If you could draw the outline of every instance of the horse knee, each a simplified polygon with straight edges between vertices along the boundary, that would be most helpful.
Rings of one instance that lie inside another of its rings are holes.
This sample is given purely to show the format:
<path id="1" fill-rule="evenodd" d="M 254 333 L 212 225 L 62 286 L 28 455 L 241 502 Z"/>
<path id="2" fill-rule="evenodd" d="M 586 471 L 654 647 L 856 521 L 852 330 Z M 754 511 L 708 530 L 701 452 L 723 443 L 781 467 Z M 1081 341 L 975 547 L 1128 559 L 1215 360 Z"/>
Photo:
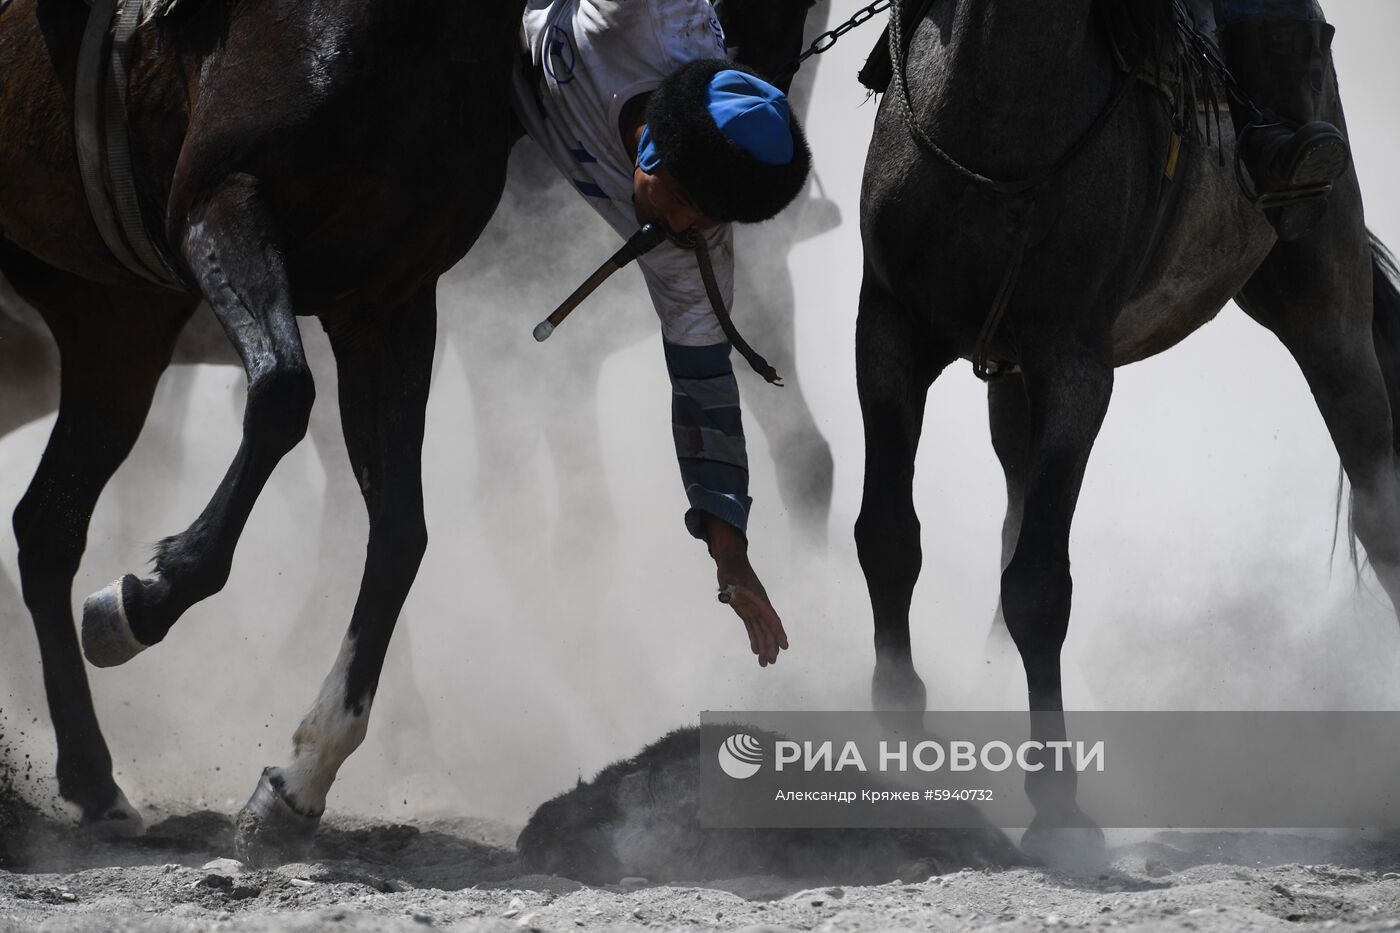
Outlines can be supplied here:
<path id="1" fill-rule="evenodd" d="M 35 607 L 32 602 L 37 595 L 34 591 L 34 583 L 41 579 L 57 578 L 71 580 L 78 570 L 82 549 L 82 542 L 65 533 L 61 526 L 38 520 L 39 509 L 36 497 L 32 491 L 22 499 L 13 515 L 13 527 L 18 547 L 17 561 L 20 574 L 22 592 L 26 603 L 32 611 Z"/>
<path id="2" fill-rule="evenodd" d="M 428 546 L 428 533 L 421 510 L 416 515 L 410 516 L 395 514 L 391 517 L 387 513 L 373 532 L 375 548 L 381 548 L 390 555 L 394 565 L 411 575 L 415 575 Z"/>
<path id="3" fill-rule="evenodd" d="M 260 440 L 270 445 L 277 456 L 285 455 L 306 436 L 315 397 L 315 387 L 311 372 L 303 358 L 292 361 L 278 361 L 274 366 L 250 379 L 247 400 L 247 422 L 249 430 L 256 433 Z"/>
<path id="4" fill-rule="evenodd" d="M 1025 662 L 1044 656 L 1057 657 L 1067 633 L 1072 590 L 1072 583 L 1068 559 L 1055 557 L 1031 558 L 1019 554 L 1014 556 L 1002 574 L 1001 591 L 1003 615 L 1009 632 Z"/>
<path id="5" fill-rule="evenodd" d="M 428 536 L 421 500 L 417 504 L 405 503 L 392 496 L 381 498 L 371 488 L 366 493 L 370 501 L 370 528 L 367 569 L 375 566 L 374 576 L 386 580 L 391 590 L 410 584 L 415 577 L 427 548 Z"/>
<path id="6" fill-rule="evenodd" d="M 920 540 L 921 524 L 911 508 L 905 511 L 876 514 L 868 509 L 863 509 L 855 524 L 855 537 L 859 562 L 873 592 L 877 586 L 912 590 L 920 571 L 922 558 Z"/>

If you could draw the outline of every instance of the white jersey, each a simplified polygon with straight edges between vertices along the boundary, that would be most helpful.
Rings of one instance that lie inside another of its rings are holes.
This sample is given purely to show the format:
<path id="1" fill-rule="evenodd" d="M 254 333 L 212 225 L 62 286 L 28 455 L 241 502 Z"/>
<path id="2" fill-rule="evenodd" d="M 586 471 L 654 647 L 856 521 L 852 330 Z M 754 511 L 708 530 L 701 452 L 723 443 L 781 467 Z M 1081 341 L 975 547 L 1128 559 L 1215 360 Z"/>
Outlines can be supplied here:
<path id="1" fill-rule="evenodd" d="M 623 142 L 620 121 L 623 106 L 636 96 L 652 91 L 677 68 L 699 58 L 725 58 L 724 35 L 708 0 L 527 0 L 521 34 L 530 68 L 518 68 L 513 80 L 513 106 L 524 128 L 604 219 L 624 238 L 639 228 L 632 202 L 633 163 Z M 667 341 L 684 346 L 707 346 L 725 341 L 706 294 L 693 254 L 666 242 L 639 260 Z M 716 277 L 726 305 L 733 303 L 733 241 L 730 226 L 724 223 L 707 235 Z"/>

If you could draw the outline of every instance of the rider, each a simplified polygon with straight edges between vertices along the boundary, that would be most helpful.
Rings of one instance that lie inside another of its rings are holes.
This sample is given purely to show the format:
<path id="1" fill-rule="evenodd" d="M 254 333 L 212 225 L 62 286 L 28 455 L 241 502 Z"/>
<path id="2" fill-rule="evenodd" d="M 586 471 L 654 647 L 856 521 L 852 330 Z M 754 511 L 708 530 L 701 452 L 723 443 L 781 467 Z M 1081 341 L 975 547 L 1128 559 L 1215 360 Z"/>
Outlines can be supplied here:
<path id="1" fill-rule="evenodd" d="M 1214 0 L 1222 51 L 1232 75 L 1262 113 L 1231 97 L 1230 106 L 1238 134 L 1236 152 L 1282 241 L 1301 238 L 1325 211 L 1325 193 L 1318 188 L 1334 181 L 1348 168 L 1349 146 L 1338 128 L 1320 120 L 1329 89 L 1326 80 L 1330 45 L 1335 29 L 1326 22 L 1317 0 Z"/>
<path id="2" fill-rule="evenodd" d="M 523 19 L 524 58 L 513 79 L 513 106 L 520 123 L 585 198 L 623 237 L 634 233 L 641 223 L 660 222 L 674 233 L 705 237 L 723 298 L 730 303 L 733 281 L 733 245 L 730 222 L 759 222 L 773 217 L 804 188 L 811 159 L 805 139 L 782 91 L 725 59 L 724 33 L 707 0 L 528 0 Z M 649 292 L 662 326 L 663 350 L 673 389 L 673 437 L 689 507 L 684 521 L 691 534 L 706 541 L 716 566 L 721 595 L 742 619 L 761 666 L 777 661 L 778 650 L 789 647 L 783 626 L 748 559 L 745 531 L 751 502 L 737 385 L 730 362 L 730 346 L 708 299 L 694 254 L 668 241 L 639 259 Z"/>

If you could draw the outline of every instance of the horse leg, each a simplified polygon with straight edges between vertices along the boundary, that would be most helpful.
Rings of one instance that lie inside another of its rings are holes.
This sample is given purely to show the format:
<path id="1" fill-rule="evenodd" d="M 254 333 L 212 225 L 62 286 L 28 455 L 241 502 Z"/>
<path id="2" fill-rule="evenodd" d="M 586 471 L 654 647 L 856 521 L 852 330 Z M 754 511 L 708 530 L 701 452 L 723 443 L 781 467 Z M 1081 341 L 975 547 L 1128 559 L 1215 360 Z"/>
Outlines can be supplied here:
<path id="1" fill-rule="evenodd" d="M 1021 529 L 1011 558 L 1002 574 L 1001 600 L 1007 626 L 1020 654 L 1026 671 L 1033 740 L 1045 743 L 1065 740 L 1060 661 L 1060 652 L 1068 630 L 1072 585 L 1068 548 L 1071 523 L 1088 458 L 1110 400 L 1114 372 L 1109 354 L 1073 344 L 1054 348 L 1031 336 L 1023 344 L 1042 348 L 1022 364 L 1027 392 L 1029 453 Z M 1102 852 L 1102 834 L 1076 805 L 1077 780 L 1073 771 L 1058 771 L 1048 767 L 1027 773 L 1025 787 L 1037 813 L 1021 842 L 1024 850 L 1054 860 L 1096 856 Z M 1075 852 L 1063 844 L 1088 844 L 1089 853 Z"/>
<path id="2" fill-rule="evenodd" d="M 777 389 L 764 383 L 744 367 L 739 367 L 746 403 L 769 440 L 777 475 L 779 492 L 793 530 L 802 542 L 824 551 L 828 537 L 828 523 L 833 487 L 834 463 L 829 444 L 823 436 L 803 394 L 796 370 L 794 343 L 795 298 L 787 258 L 774 247 L 738 253 L 735 271 L 737 299 L 736 307 L 750 309 L 752 337 L 765 351 L 771 350 L 770 359 L 784 378 L 784 388 Z"/>
<path id="3" fill-rule="evenodd" d="M 97 720 L 75 631 L 72 606 L 72 583 L 84 551 L 89 523 L 100 493 L 130 451 L 144 423 L 159 376 L 168 363 L 177 334 L 194 305 L 189 300 L 101 288 L 19 255 L 5 256 L 6 273 L 28 301 L 42 311 L 58 343 L 61 362 L 59 412 L 38 469 L 14 513 L 21 591 L 38 636 L 46 695 L 58 745 L 57 776 L 61 797 L 80 807 L 82 823 L 123 834 L 140 832 L 141 820 L 112 778 L 112 760 Z"/>
<path id="4" fill-rule="evenodd" d="M 1007 507 L 1002 526 L 1000 568 L 1004 572 L 1013 555 L 1021 529 L 1025 500 L 1029 451 L 1029 412 L 1025 381 L 1019 373 L 1011 373 L 989 384 L 988 399 L 990 431 L 993 448 L 1003 470 L 1007 495 Z M 1015 650 L 1007 628 L 1000 593 L 994 617 L 987 637 L 985 654 L 989 658 Z"/>
<path id="5" fill-rule="evenodd" d="M 1346 211 L 1345 203 L 1360 204 L 1350 175 L 1319 224 L 1302 240 L 1277 244 L 1244 289 L 1239 302 L 1249 315 L 1275 333 L 1297 361 L 1310 387 L 1352 486 L 1352 524 L 1374 571 L 1396 609 L 1400 611 L 1400 478 L 1397 473 L 1393 416 L 1400 408 L 1400 397 L 1388 396 L 1387 387 L 1400 385 L 1400 371 L 1385 371 L 1376 353 L 1394 365 L 1394 347 L 1384 345 L 1385 335 L 1396 331 L 1400 300 L 1383 269 L 1375 264 L 1359 211 Z"/>
<path id="6" fill-rule="evenodd" d="M 432 284 L 403 307 L 348 321 L 327 322 L 337 362 L 340 406 L 347 450 L 368 511 L 370 528 L 364 572 L 356 604 L 338 656 L 313 705 L 294 734 L 292 759 L 286 766 L 265 768 L 256 791 L 237 819 L 236 846 L 241 859 L 256 864 L 302 855 L 310 843 L 339 768 L 365 737 L 371 707 L 395 623 L 415 577 L 427 542 L 421 478 L 421 452 L 435 338 L 436 308 Z"/>
<path id="7" fill-rule="evenodd" d="M 356 477 L 348 470 L 335 468 L 346 460 L 347 453 L 336 409 L 322 401 L 313 407 L 308 431 L 326 477 L 322 501 L 317 564 L 311 589 L 293 632 L 289 633 L 280 654 L 286 658 L 301 658 L 327 635 L 324 617 L 342 611 L 341 600 L 328 601 L 327 594 L 343 591 L 346 572 L 356 563 L 351 554 L 362 539 L 347 532 L 343 507 L 357 491 Z M 412 769 L 403 779 L 414 798 L 430 797 L 430 806 L 453 800 L 453 789 L 449 783 L 429 725 L 428 706 L 412 666 L 411 627 L 398 628 L 393 650 L 388 652 L 381 681 L 389 683 L 388 706 L 380 709 L 381 717 L 387 715 L 392 727 L 384 737 L 385 763 L 390 769 L 408 765 Z M 308 348 L 312 360 L 318 363 L 322 357 L 315 343 Z M 388 797 L 392 802 L 405 799 L 391 787 Z"/>
<path id="8" fill-rule="evenodd" d="M 187 530 L 158 544 L 154 572 L 142 579 L 130 574 L 88 598 L 83 611 L 83 642 L 85 655 L 96 666 L 116 666 L 163 639 L 180 615 L 194 603 L 220 590 L 229 577 L 235 546 L 253 506 L 277 462 L 304 437 L 314 397 L 312 377 L 305 360 L 273 222 L 251 179 L 239 176 L 221 187 L 194 213 L 184 247 L 186 258 L 211 308 L 240 353 L 248 379 L 242 441 L 233 462 L 205 510 Z"/>
<path id="9" fill-rule="evenodd" d="M 544 434 L 558 490 L 557 500 L 565 517 L 556 522 L 553 549 L 553 572 L 583 579 L 591 589 L 605 589 L 614 577 L 616 555 L 617 518 L 615 504 L 607 488 L 603 449 L 599 438 L 598 391 L 603 355 L 579 352 L 566 361 L 557 374 L 559 387 L 538 402 L 542 417 L 548 421 Z M 483 471 L 483 487 L 499 491 L 511 481 L 498 475 L 489 480 Z M 579 665 L 578 670 L 587 670 L 591 665 Z"/>
<path id="10" fill-rule="evenodd" d="M 857 386 L 865 432 L 865 466 L 863 498 L 855 529 L 858 557 L 867 582 L 873 611 L 876 661 L 872 682 L 872 704 L 876 710 L 925 710 L 927 691 L 912 662 L 908 612 L 921 565 L 920 525 L 913 503 L 912 488 L 915 460 L 928 388 L 955 354 L 949 347 L 935 347 L 922 320 L 875 282 L 868 268 L 862 286 L 856 332 Z"/>

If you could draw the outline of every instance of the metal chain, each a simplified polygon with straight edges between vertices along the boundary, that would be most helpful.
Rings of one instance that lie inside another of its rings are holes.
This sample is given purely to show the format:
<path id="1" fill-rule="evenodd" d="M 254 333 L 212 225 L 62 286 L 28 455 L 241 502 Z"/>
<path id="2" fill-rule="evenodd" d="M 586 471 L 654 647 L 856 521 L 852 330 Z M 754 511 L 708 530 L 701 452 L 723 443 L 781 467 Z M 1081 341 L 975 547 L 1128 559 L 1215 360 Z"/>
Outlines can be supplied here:
<path id="1" fill-rule="evenodd" d="M 787 64 L 781 77 L 787 77 L 795 73 L 803 62 L 815 55 L 821 54 L 831 49 L 842 36 L 867 22 L 890 7 L 891 0 L 876 0 L 866 6 L 859 9 L 849 19 L 832 29 L 826 31 L 815 37 L 806 50 Z"/>

